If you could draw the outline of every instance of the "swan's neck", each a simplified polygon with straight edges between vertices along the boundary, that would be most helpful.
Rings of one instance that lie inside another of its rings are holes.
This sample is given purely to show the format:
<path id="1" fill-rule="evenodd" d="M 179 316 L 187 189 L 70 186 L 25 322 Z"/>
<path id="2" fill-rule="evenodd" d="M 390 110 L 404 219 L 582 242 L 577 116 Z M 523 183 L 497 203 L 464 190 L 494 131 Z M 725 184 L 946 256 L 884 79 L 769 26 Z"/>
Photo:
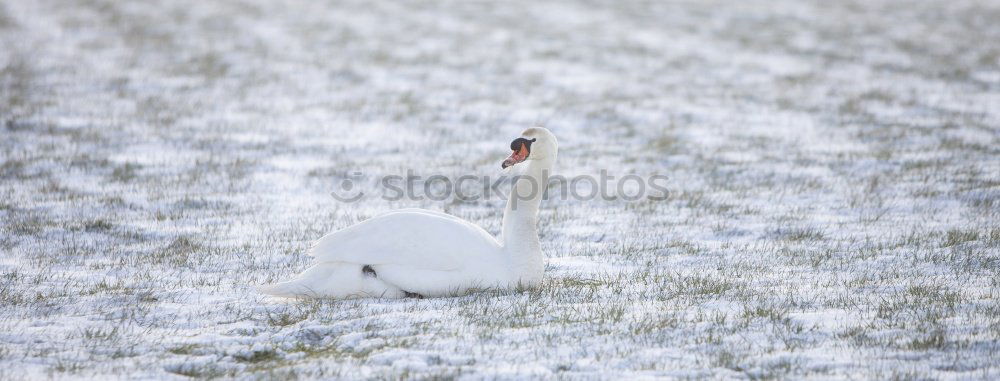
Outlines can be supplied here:
<path id="1" fill-rule="evenodd" d="M 543 160 L 528 161 L 525 172 L 515 178 L 504 213 L 502 224 L 502 237 L 504 248 L 512 262 L 514 270 L 524 277 L 526 282 L 540 280 L 544 265 L 536 225 L 539 205 L 544 195 L 548 172 L 551 168 L 551 161 Z"/>

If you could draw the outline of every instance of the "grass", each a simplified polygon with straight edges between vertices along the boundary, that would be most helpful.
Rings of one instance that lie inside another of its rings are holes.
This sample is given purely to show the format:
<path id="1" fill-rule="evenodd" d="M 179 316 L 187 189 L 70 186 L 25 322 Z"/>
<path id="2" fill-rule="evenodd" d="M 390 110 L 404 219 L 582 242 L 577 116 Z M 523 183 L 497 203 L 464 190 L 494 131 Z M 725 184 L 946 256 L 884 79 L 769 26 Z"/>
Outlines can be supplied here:
<path id="1" fill-rule="evenodd" d="M 140 167 L 139 165 L 132 163 L 126 163 L 122 165 L 114 168 L 110 176 L 110 180 L 118 182 L 127 182 L 131 181 L 137 177 Z"/>
<path id="2" fill-rule="evenodd" d="M 718 7 L 700 3 L 535 4 L 471 3 L 447 8 L 421 2 L 390 4 L 337 3 L 158 4 L 137 7 L 101 0 L 65 4 L 43 0 L 0 5 L 0 117 L 0 332 L 0 377 L 106 378 L 110 375 L 131 377 L 402 379 L 501 378 L 993 379 L 998 373 L 1000 234 L 997 165 L 995 58 L 996 23 L 983 23 L 998 12 L 993 4 L 784 2 Z M 448 211 L 498 234 L 502 200 L 365 200 L 348 205 L 328 197 L 341 178 L 361 172 L 356 188 L 372 195 L 381 175 L 407 173 L 495 176 L 507 142 L 528 124 L 549 126 L 560 138 L 558 174 L 665 175 L 663 200 L 545 200 L 539 220 L 547 276 L 542 286 L 423 300 L 282 301 L 261 297 L 251 286 L 287 278 L 309 264 L 305 251 L 321 235 L 395 208 L 420 207 Z"/>
<path id="3" fill-rule="evenodd" d="M 971 241 L 977 241 L 980 237 L 980 232 L 973 230 L 969 230 L 953 229 L 946 232 L 942 247 L 950 247 Z"/>
<path id="4" fill-rule="evenodd" d="M 778 229 L 771 233 L 782 239 L 792 242 L 815 241 L 822 241 L 824 238 L 824 233 L 820 230 L 810 227 L 806 227 L 802 228 L 796 228 Z"/>

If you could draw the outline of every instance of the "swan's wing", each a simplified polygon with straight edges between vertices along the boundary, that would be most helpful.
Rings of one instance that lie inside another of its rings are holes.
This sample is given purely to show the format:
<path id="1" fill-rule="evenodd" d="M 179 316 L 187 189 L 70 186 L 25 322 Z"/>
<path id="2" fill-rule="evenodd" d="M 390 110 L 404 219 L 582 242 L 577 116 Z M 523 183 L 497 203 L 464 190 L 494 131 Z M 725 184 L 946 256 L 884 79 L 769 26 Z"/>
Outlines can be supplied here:
<path id="1" fill-rule="evenodd" d="M 465 261 L 498 248 L 499 244 L 489 233 L 477 226 L 449 215 L 421 210 L 417 211 L 408 210 L 386 213 L 325 236 L 316 243 L 310 253 L 317 262 L 343 262 L 370 265 L 394 264 L 418 269 L 451 270 L 460 268 Z"/>

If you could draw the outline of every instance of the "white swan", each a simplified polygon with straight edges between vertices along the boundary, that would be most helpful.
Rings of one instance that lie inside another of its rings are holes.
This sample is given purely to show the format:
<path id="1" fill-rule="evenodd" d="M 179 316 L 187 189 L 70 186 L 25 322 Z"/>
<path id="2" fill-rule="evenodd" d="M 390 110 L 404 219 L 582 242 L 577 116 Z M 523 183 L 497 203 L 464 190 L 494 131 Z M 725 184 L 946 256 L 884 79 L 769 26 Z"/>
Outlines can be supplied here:
<path id="1" fill-rule="evenodd" d="M 522 136 L 511 143 L 512 154 L 503 162 L 502 169 L 516 165 L 519 173 L 511 190 L 502 221 L 502 237 L 500 241 L 478 226 L 448 214 L 420 209 L 405 209 L 386 213 L 322 237 L 312 248 L 313 265 L 292 280 L 258 288 L 262 293 L 286 297 L 309 297 L 342 299 L 366 297 L 401 298 L 409 296 L 424 296 L 429 297 L 459 295 L 479 288 L 509 288 L 538 285 L 542 280 L 544 264 L 536 228 L 538 207 L 543 195 L 548 174 L 556 158 L 557 144 L 555 137 L 546 128 L 536 127 L 523 131 Z"/>

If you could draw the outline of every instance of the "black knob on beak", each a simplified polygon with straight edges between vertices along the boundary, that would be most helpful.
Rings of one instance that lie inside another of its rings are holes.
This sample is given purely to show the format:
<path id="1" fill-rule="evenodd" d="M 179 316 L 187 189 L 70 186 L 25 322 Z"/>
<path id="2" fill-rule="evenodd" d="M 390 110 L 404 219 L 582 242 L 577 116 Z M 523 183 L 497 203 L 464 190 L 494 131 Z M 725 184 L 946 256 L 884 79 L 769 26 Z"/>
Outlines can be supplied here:
<path id="1" fill-rule="evenodd" d="M 511 142 L 510 147 L 512 151 L 518 151 L 523 144 L 530 152 L 531 143 L 535 142 L 537 138 L 530 139 L 530 140 L 523 138 L 518 138 Z"/>

